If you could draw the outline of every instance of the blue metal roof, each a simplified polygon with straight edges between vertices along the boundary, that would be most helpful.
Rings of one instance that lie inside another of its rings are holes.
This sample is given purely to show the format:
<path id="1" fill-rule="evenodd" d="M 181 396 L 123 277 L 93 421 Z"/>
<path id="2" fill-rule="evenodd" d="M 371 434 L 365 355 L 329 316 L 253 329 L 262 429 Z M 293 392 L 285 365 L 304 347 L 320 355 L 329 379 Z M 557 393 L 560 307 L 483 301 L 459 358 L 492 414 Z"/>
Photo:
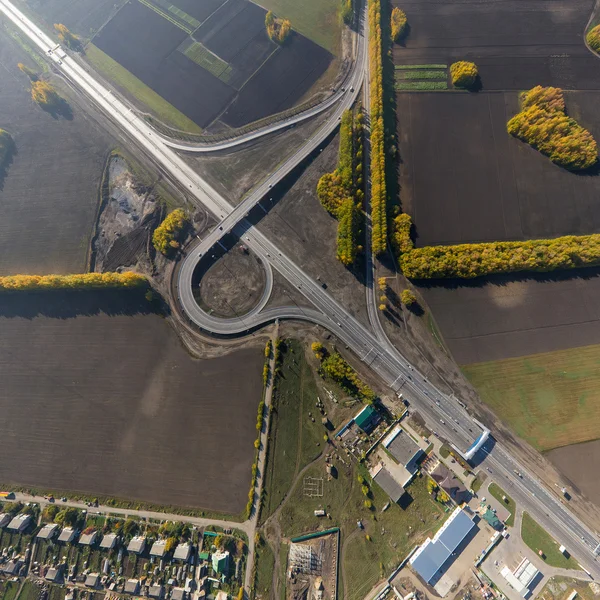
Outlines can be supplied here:
<path id="1" fill-rule="evenodd" d="M 423 579 L 428 583 L 432 581 L 436 575 L 456 550 L 470 532 L 476 525 L 464 511 L 460 510 L 452 517 L 452 520 L 446 524 L 427 546 L 421 551 L 411 563 L 412 566 Z"/>

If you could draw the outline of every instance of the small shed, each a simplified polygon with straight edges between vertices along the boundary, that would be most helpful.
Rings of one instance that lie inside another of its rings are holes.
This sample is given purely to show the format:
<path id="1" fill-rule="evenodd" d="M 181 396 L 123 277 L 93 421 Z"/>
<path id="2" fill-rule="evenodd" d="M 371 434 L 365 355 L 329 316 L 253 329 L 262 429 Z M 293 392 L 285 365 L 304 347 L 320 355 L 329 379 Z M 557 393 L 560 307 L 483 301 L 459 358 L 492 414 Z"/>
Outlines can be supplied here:
<path id="1" fill-rule="evenodd" d="M 9 561 L 0 567 L 0 571 L 5 574 L 11 576 L 19 576 L 20 572 L 24 562 L 18 559 Z"/>
<path id="2" fill-rule="evenodd" d="M 124 588 L 124 592 L 128 594 L 135 595 L 139 594 L 140 585 L 138 579 L 128 579 L 125 584 Z"/>
<path id="3" fill-rule="evenodd" d="M 92 573 L 88 574 L 85 580 L 85 586 L 92 588 L 94 588 L 98 587 L 100 580 L 100 575 L 97 573 Z"/>
<path id="4" fill-rule="evenodd" d="M 45 575 L 45 579 L 50 582 L 55 583 L 62 583 L 62 566 L 60 565 L 55 568 L 53 567 L 49 568 Z"/>
<path id="5" fill-rule="evenodd" d="M 53 539 L 58 533 L 59 528 L 57 524 L 51 523 L 53 524 L 47 524 L 42 527 L 38 533 L 36 537 L 37 539 L 48 540 Z"/>
<path id="6" fill-rule="evenodd" d="M 186 600 L 186 596 L 187 596 L 185 589 L 180 587 L 174 587 L 172 590 L 171 596 L 171 600 Z"/>
<path id="7" fill-rule="evenodd" d="M 162 585 L 158 584 L 157 585 L 153 585 L 149 587 L 148 593 L 149 597 L 154 598 L 158 600 L 162 600 L 164 593 L 164 589 Z"/>

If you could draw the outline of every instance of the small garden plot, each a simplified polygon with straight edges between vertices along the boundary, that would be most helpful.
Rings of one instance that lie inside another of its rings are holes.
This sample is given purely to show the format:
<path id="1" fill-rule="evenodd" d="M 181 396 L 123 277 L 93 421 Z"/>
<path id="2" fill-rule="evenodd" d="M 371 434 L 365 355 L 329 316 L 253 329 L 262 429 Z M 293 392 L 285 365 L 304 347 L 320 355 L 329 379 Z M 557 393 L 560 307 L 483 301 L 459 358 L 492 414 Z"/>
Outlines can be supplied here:
<path id="1" fill-rule="evenodd" d="M 446 64 L 426 64 L 422 65 L 395 65 L 395 89 L 398 91 L 427 91 L 444 90 L 448 89 L 448 73 Z"/>
<path id="2" fill-rule="evenodd" d="M 200 43 L 188 38 L 183 43 L 179 48 L 179 51 L 212 74 L 225 82 L 229 81 L 232 70 L 229 64 L 224 61 L 214 54 Z"/>

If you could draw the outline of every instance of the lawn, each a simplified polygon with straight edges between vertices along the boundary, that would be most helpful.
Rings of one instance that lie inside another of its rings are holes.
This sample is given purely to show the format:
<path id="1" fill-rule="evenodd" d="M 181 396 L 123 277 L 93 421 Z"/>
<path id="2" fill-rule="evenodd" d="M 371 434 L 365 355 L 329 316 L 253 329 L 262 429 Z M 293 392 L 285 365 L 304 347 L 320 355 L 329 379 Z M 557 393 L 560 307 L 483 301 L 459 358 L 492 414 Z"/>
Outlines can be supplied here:
<path id="1" fill-rule="evenodd" d="M 514 500 L 509 496 L 495 483 L 491 483 L 488 488 L 489 493 L 497 500 L 510 512 L 510 516 L 506 521 L 506 526 L 513 526 L 514 524 L 516 509 L 516 504 Z M 502 497 L 505 496 L 507 500 L 506 503 Z"/>
<path id="2" fill-rule="evenodd" d="M 541 451 L 597 439 L 600 431 L 600 345 L 590 346 L 469 365 L 463 368 L 465 374 L 478 391 L 483 400 L 519 435 Z"/>
<path id="3" fill-rule="evenodd" d="M 291 486 L 297 472 L 319 455 L 324 446 L 323 435 L 325 430 L 320 421 L 320 414 L 316 409 L 317 388 L 313 372 L 305 358 L 303 346 L 296 340 L 285 340 L 281 347 L 282 353 L 282 362 L 280 372 L 277 378 L 274 400 L 275 410 L 273 411 L 266 484 L 266 495 L 264 507 L 264 518 L 268 517 L 276 509 Z M 308 412 L 315 414 L 315 423 L 309 418 Z"/>
<path id="4" fill-rule="evenodd" d="M 581 600 L 595 600 L 596 597 L 590 587 L 588 582 L 582 581 L 572 578 L 560 576 L 555 576 L 549 580 L 537 597 L 540 600 L 566 600 L 573 590 L 577 590 L 578 596 Z"/>
<path id="5" fill-rule="evenodd" d="M 14 600 L 19 589 L 19 582 L 7 581 L 2 585 L 2 597 L 1 595 L 2 600 Z"/>
<path id="6" fill-rule="evenodd" d="M 256 549 L 255 593 L 263 597 L 267 597 L 271 589 L 273 576 L 273 572 L 275 561 L 272 549 L 267 542 L 263 539 Z"/>
<path id="7" fill-rule="evenodd" d="M 566 558 L 559 550 L 559 543 L 552 538 L 541 526 L 537 524 L 529 514 L 525 512 L 523 518 L 521 536 L 525 544 L 531 548 L 537 554 L 541 548 L 545 556 L 545 561 L 549 566 L 568 569 L 580 569 L 579 563 L 572 557 Z"/>
<path id="8" fill-rule="evenodd" d="M 90 64 L 102 74 L 134 96 L 138 100 L 150 108 L 160 120 L 181 130 L 194 133 L 200 133 L 202 129 L 131 73 L 93 44 L 87 44 L 86 49 L 86 57 Z"/>
<path id="9" fill-rule="evenodd" d="M 301 3 L 297 0 L 257 0 L 258 4 L 268 10 L 272 10 L 278 17 L 290 19 L 292 28 L 337 56 L 339 56 L 341 49 L 341 32 L 342 24 L 339 15 L 339 0 L 305 0 Z"/>
<path id="10" fill-rule="evenodd" d="M 25 579 L 21 592 L 18 597 L 18 600 L 39 600 L 41 590 L 38 586 L 34 584 L 30 579 Z"/>

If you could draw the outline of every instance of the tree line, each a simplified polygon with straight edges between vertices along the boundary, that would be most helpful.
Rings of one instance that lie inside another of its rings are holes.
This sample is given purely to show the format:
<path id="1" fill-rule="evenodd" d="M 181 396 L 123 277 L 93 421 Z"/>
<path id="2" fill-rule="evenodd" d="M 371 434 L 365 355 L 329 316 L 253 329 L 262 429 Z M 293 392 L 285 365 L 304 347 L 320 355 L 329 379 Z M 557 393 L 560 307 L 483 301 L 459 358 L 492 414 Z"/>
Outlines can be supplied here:
<path id="1" fill-rule="evenodd" d="M 154 231 L 152 239 L 155 249 L 165 255 L 180 247 L 178 239 L 184 227 L 188 220 L 185 212 L 181 209 L 176 209 L 170 213 Z"/>
<path id="2" fill-rule="evenodd" d="M 76 290 L 106 288 L 135 288 L 147 285 L 147 281 L 145 277 L 136 273 L 128 271 L 121 273 L 114 272 L 100 273 L 89 273 L 65 275 L 16 275 L 0 277 L 0 291 L 39 290 L 60 290 L 71 289 Z"/>
<path id="3" fill-rule="evenodd" d="M 268 11 L 265 18 L 265 24 L 268 36 L 273 42 L 282 45 L 291 33 L 291 22 L 287 19 L 276 18 L 272 11 Z"/>
<path id="4" fill-rule="evenodd" d="M 14 142 L 12 136 L 6 131 L 0 128 L 0 169 L 4 166 L 9 159 L 11 155 L 14 148 Z"/>
<path id="5" fill-rule="evenodd" d="M 391 36 L 393 41 L 397 43 L 402 41 L 408 30 L 408 24 L 407 17 L 404 11 L 398 7 L 393 7 L 391 14 Z"/>
<path id="6" fill-rule="evenodd" d="M 385 155 L 384 134 L 383 97 L 382 37 L 381 18 L 381 5 L 380 0 L 369 0 L 369 47 L 371 123 L 371 210 L 372 232 L 372 250 L 375 255 L 379 255 L 385 252 L 387 237 L 387 194 L 385 178 Z"/>
<path id="7" fill-rule="evenodd" d="M 362 171 L 363 151 L 363 115 L 361 110 L 357 111 L 356 117 L 350 108 L 343 113 L 340 125 L 340 139 L 338 164 L 335 171 L 322 176 L 317 186 L 317 195 L 324 208 L 338 220 L 337 241 L 337 258 L 346 266 L 351 266 L 362 249 L 359 243 L 361 224 L 361 214 L 360 205 L 364 199 Z"/>
<path id="8" fill-rule="evenodd" d="M 596 266 L 600 264 L 600 233 L 583 236 L 565 236 L 553 239 L 542 239 L 525 241 L 464 244 L 451 246 L 432 246 L 415 249 L 400 256 L 400 265 L 405 276 L 412 279 L 456 278 L 473 278 L 492 274 L 525 271 L 545 272 L 554 270 Z"/>
<path id="9" fill-rule="evenodd" d="M 566 115 L 563 91 L 558 88 L 537 86 L 521 95 L 521 111 L 508 121 L 507 127 L 508 133 L 526 142 L 547 156 L 555 163 L 567 169 L 575 171 L 587 169 L 597 163 L 598 157 L 598 149 L 597 144 L 591 133 L 578 124 L 574 119 Z"/>

